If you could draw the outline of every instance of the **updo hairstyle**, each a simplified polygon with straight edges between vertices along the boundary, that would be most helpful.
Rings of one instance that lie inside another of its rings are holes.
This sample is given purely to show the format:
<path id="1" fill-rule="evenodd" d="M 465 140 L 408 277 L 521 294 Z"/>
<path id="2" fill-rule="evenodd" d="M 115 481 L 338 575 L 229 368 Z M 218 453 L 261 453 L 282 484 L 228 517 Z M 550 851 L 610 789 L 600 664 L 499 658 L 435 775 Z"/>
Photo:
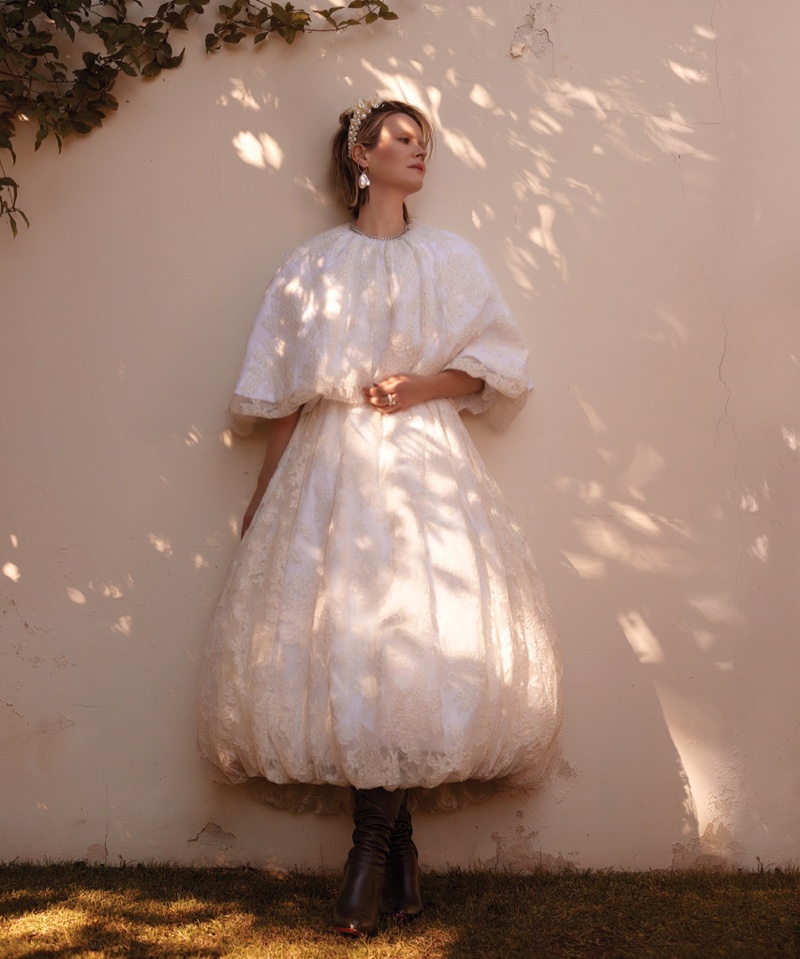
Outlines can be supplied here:
<path id="1" fill-rule="evenodd" d="M 361 206 L 369 199 L 369 187 L 363 188 L 358 187 L 359 165 L 348 153 L 348 137 L 350 122 L 354 108 L 342 112 L 339 118 L 339 127 L 331 140 L 331 171 L 335 201 L 351 211 L 353 219 L 357 219 Z M 433 145 L 433 127 L 427 116 L 417 108 L 402 101 L 385 100 L 381 105 L 372 110 L 362 123 L 355 142 L 361 144 L 366 151 L 372 149 L 377 143 L 382 125 L 387 116 L 397 113 L 404 113 L 417 123 L 422 133 L 423 145 L 431 153 Z M 409 223 L 409 217 L 404 203 L 403 211 L 405 223 Z"/>

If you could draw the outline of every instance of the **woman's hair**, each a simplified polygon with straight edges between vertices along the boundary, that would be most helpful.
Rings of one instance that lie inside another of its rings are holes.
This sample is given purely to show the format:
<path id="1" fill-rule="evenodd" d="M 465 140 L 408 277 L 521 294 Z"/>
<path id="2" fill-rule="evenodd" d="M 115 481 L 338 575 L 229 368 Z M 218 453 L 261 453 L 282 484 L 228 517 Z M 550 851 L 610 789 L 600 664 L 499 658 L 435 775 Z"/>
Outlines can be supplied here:
<path id="1" fill-rule="evenodd" d="M 354 107 L 342 112 L 339 118 L 339 127 L 331 140 L 331 171 L 335 200 L 352 212 L 354 220 L 358 217 L 361 206 L 369 198 L 369 187 L 363 188 L 358 187 L 359 165 L 349 155 L 349 129 Z M 372 149 L 377 143 L 382 125 L 387 116 L 398 113 L 406 114 L 417 123 L 422 132 L 423 144 L 428 151 L 432 150 L 434 136 L 431 121 L 421 110 L 402 101 L 384 100 L 379 106 L 371 110 L 360 126 L 355 143 L 359 143 L 367 150 Z M 404 204 L 403 211 L 405 222 L 410 221 Z"/>

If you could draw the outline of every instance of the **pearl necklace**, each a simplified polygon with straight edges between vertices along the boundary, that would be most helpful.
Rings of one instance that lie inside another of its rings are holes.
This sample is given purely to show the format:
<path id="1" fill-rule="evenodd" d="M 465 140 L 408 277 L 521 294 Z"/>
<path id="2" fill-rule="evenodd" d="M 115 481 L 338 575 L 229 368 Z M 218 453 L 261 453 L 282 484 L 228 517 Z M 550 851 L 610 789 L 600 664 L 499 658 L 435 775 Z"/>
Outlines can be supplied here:
<path id="1" fill-rule="evenodd" d="M 402 238 L 408 230 L 408 225 L 406 225 L 402 233 L 391 236 L 383 237 L 375 236 L 358 229 L 355 225 L 351 225 L 349 229 L 353 232 L 364 237 L 375 240 L 394 240 Z"/>

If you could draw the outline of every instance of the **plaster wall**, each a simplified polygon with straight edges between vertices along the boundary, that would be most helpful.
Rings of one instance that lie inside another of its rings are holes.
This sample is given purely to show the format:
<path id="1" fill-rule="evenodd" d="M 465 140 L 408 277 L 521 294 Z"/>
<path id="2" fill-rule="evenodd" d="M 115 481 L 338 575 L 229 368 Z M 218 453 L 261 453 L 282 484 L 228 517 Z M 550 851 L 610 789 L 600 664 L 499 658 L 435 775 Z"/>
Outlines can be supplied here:
<path id="1" fill-rule="evenodd" d="M 213 785 L 205 776 L 194 745 L 193 712 L 197 660 L 261 457 L 260 443 L 231 438 L 224 415 L 255 310 L 284 251 L 342 219 L 326 197 L 325 153 L 339 111 L 372 91 L 414 100 L 433 114 L 439 129 L 438 153 L 412 213 L 473 239 L 487 259 L 530 341 L 536 391 L 530 405 L 503 436 L 470 422 L 475 440 L 529 534 L 560 626 L 565 672 L 566 709 L 559 774 L 537 794 L 504 798 L 418 823 L 423 865 L 656 867 L 787 862 L 800 858 L 798 563 L 800 399 L 797 251 L 800 76 L 793 41 L 800 31 L 800 7 L 775 1 L 721 0 L 427 3 L 397 0 L 398 21 L 335 37 L 319 36 L 204 56 L 201 26 L 189 34 L 186 63 L 154 81 L 119 84 L 120 110 L 100 132 L 56 150 L 21 144 L 16 171 L 32 226 L 15 240 L 0 230 L 0 418 L 3 458 L 0 524 L 0 762 L 0 857 L 182 862 L 339 868 L 351 830 L 345 819 L 298 816 L 260 805 L 247 790 Z"/>

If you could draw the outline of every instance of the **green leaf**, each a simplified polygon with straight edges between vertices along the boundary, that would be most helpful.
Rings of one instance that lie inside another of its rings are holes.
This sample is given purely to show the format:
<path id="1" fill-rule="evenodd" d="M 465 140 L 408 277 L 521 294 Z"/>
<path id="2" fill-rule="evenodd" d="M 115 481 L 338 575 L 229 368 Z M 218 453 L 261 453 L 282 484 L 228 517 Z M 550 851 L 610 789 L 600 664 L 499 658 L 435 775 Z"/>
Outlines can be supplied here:
<path id="1" fill-rule="evenodd" d="M 161 70 L 161 67 L 154 59 L 141 70 L 141 76 L 148 78 L 154 77 L 160 74 Z"/>
<path id="2" fill-rule="evenodd" d="M 11 140 L 7 136 L 2 136 L 0 139 L 0 149 L 4 149 L 8 151 L 11 155 L 13 164 L 17 163 L 16 162 L 16 157 Z"/>
<path id="3" fill-rule="evenodd" d="M 97 115 L 87 110 L 79 110 L 71 115 L 71 119 L 75 125 L 75 123 L 79 123 L 90 128 L 99 124 Z"/>

